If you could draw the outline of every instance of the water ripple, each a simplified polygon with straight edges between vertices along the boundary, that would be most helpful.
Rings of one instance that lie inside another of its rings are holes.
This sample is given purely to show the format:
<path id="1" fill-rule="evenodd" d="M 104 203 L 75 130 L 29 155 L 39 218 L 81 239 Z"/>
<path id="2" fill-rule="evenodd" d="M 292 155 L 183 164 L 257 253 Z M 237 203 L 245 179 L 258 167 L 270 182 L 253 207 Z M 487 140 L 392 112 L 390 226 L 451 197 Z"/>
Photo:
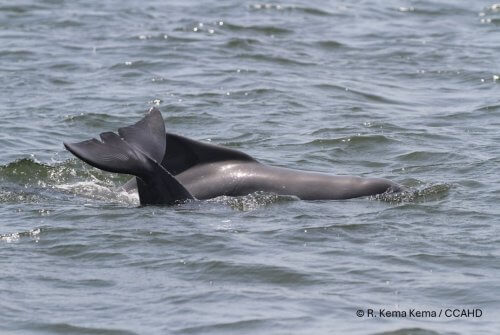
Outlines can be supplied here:
<path id="1" fill-rule="evenodd" d="M 25 325 L 26 329 L 31 329 L 34 331 L 39 331 L 39 330 L 53 334 L 72 334 L 79 335 L 77 334 L 86 335 L 136 335 L 137 333 L 123 329 L 104 328 L 84 327 L 66 323 L 33 323 Z"/>

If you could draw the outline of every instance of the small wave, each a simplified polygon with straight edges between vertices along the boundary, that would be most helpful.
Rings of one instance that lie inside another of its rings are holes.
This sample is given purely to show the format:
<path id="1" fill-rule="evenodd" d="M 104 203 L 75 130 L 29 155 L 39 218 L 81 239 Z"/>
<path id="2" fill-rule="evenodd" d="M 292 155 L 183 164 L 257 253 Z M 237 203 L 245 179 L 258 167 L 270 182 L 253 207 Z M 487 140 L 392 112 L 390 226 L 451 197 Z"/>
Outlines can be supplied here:
<path id="1" fill-rule="evenodd" d="M 336 85 L 329 83 L 320 83 L 318 84 L 314 84 L 313 87 L 330 92 L 335 91 L 344 93 L 346 90 L 346 88 L 342 86 Z"/>
<path id="2" fill-rule="evenodd" d="M 233 38 L 224 44 L 225 47 L 232 49 L 236 49 L 251 50 L 256 46 L 260 44 L 261 44 L 261 42 L 255 39 L 249 38 Z"/>
<path id="3" fill-rule="evenodd" d="M 3 185 L 0 191 L 0 203 L 4 204 L 7 203 L 17 204 L 18 203 L 37 203 L 41 202 L 44 197 L 36 190 L 31 190 L 21 189 L 13 187 L 7 187 Z"/>
<path id="4" fill-rule="evenodd" d="M 441 163 L 442 162 L 463 161 L 464 157 L 459 154 L 454 153 L 442 152 L 418 151 L 413 151 L 408 153 L 407 153 L 396 156 L 396 159 L 403 162 L 430 162 L 433 164 Z"/>
<path id="5" fill-rule="evenodd" d="M 426 329 L 418 328 L 402 328 L 397 330 L 391 331 L 378 332 L 373 335 L 438 335 L 443 334 L 438 332 Z"/>
<path id="6" fill-rule="evenodd" d="M 255 11 L 270 10 L 288 12 L 294 12 L 312 15 L 317 16 L 331 16 L 334 14 L 322 9 L 307 6 L 309 7 L 294 5 L 288 5 L 268 3 L 257 3 L 249 6 L 249 9 Z"/>
<path id="7" fill-rule="evenodd" d="M 332 127 L 324 127 L 326 128 L 322 128 L 315 130 L 310 133 L 311 136 L 316 136 L 328 134 L 338 134 L 339 132 L 343 132 L 347 130 L 349 130 L 344 127 L 336 127 L 338 128 Z"/>
<path id="8" fill-rule="evenodd" d="M 97 169 L 91 168 L 74 159 L 52 165 L 44 164 L 36 161 L 32 158 L 23 158 L 4 165 L 0 166 L 0 180 L 28 186 L 48 187 L 69 182 L 79 178 L 99 180 L 107 184 L 112 184 L 116 181 L 124 181 L 123 176 L 114 175 Z"/>
<path id="9" fill-rule="evenodd" d="M 17 50 L 4 50 L 0 51 L 0 57 L 5 58 L 12 57 L 17 59 L 18 60 L 25 58 L 31 57 L 35 57 L 37 53 L 27 50 L 19 49 Z"/>
<path id="10" fill-rule="evenodd" d="M 166 40 L 169 42 L 176 42 L 185 43 L 198 42 L 202 40 L 203 39 L 197 38 L 188 37 L 182 36 L 178 36 L 170 34 L 161 34 L 156 36 L 157 39 L 161 39 Z"/>
<path id="11" fill-rule="evenodd" d="M 402 13 L 406 14 L 410 13 L 427 17 L 450 16 L 450 15 L 469 16 L 470 14 L 470 6 L 461 6 L 461 4 L 457 2 L 455 3 L 451 2 L 447 3 L 444 2 L 433 4 L 430 7 L 423 2 L 415 6 L 401 7 L 396 7 L 395 10 Z"/>
<path id="12" fill-rule="evenodd" d="M 127 330 L 123 329 L 103 328 L 86 327 L 78 326 L 67 323 L 34 323 L 28 326 L 35 332 L 39 333 L 40 331 L 44 333 L 57 334 L 71 334 L 94 335 L 136 335 L 137 333 Z"/>
<path id="13" fill-rule="evenodd" d="M 475 108 L 475 112 L 479 111 L 480 112 L 487 112 L 487 114 L 485 113 L 489 118 L 491 112 L 500 111 L 500 104 L 490 104 L 492 105 L 488 105 L 480 107 L 476 109 Z M 477 113 L 473 113 L 474 117 L 477 117 Z"/>
<path id="14" fill-rule="evenodd" d="M 479 14 L 481 24 L 482 23 L 484 23 L 498 25 L 500 24 L 500 3 L 496 3 L 498 4 L 493 4 L 487 7 L 481 12 Z"/>
<path id="15" fill-rule="evenodd" d="M 316 46 L 317 45 L 321 48 L 327 50 L 333 50 L 345 47 L 346 46 L 342 43 L 332 40 L 324 40 L 326 41 L 322 41 L 316 42 Z"/>
<path id="16" fill-rule="evenodd" d="M 0 166 L 0 180 L 2 180 L 24 184 L 39 185 L 44 181 L 66 179 L 74 173 L 71 169 L 65 166 L 56 167 L 43 164 L 38 162 L 31 158 L 23 158 L 2 166 Z"/>
<path id="17" fill-rule="evenodd" d="M 323 147 L 325 146 L 348 145 L 357 146 L 355 147 L 366 146 L 371 147 L 377 145 L 387 145 L 391 144 L 398 143 L 398 141 L 383 135 L 357 135 L 353 136 L 345 137 L 333 139 L 316 139 L 304 144 L 306 145 Z"/>
<path id="18" fill-rule="evenodd" d="M 35 228 L 30 230 L 12 233 L 4 234 L 0 234 L 0 241 L 8 243 L 16 242 L 20 239 L 26 237 L 31 238 L 36 242 L 38 242 L 41 231 L 42 233 L 42 228 Z"/>
<path id="19" fill-rule="evenodd" d="M 13 5 L 3 5 L 1 6 L 0 7 L 0 13 L 4 12 L 6 13 L 8 12 L 16 14 L 22 14 L 36 10 L 42 9 L 44 8 L 39 6 Z"/>
<path id="20" fill-rule="evenodd" d="M 294 269 L 283 265 L 240 262 L 231 262 L 215 260 L 197 260 L 190 261 L 182 260 L 179 264 L 180 267 L 187 267 L 216 275 L 221 278 L 229 278 L 234 277 L 247 282 L 257 282 L 274 283 L 282 285 L 299 285 L 315 283 L 318 280 L 306 272 Z"/>
<path id="21" fill-rule="evenodd" d="M 224 27 L 229 30 L 235 32 L 245 32 L 258 34 L 271 35 L 285 35 L 293 33 L 293 31 L 289 29 L 275 26 L 264 26 L 252 25 L 248 26 L 240 25 L 232 23 L 224 23 Z"/>
<path id="22" fill-rule="evenodd" d="M 273 63 L 283 65 L 293 65 L 308 66 L 312 66 L 316 64 L 314 63 L 285 57 L 276 55 L 264 54 L 259 53 L 257 54 L 250 54 L 244 53 L 246 54 L 240 54 L 236 56 L 243 59 L 245 59 Z"/>
<path id="23" fill-rule="evenodd" d="M 350 88 L 347 88 L 346 91 L 347 92 L 351 94 L 359 96 L 375 103 L 379 103 L 397 105 L 404 105 L 405 103 L 401 101 L 395 100 L 395 99 L 376 94 Z"/>
<path id="24" fill-rule="evenodd" d="M 77 27 L 81 27 L 85 25 L 86 24 L 82 21 L 75 20 L 71 19 L 60 19 L 62 20 L 58 20 L 51 23 L 51 26 L 55 28 L 60 28 Z"/>
<path id="25" fill-rule="evenodd" d="M 139 70 L 144 71 L 149 69 L 153 69 L 159 66 L 160 62 L 140 60 L 135 60 L 137 61 L 132 61 L 120 62 L 110 66 L 109 70 L 126 70 L 130 72 L 137 73 L 141 73 L 143 72 L 132 71 L 135 70 Z"/>
<path id="26" fill-rule="evenodd" d="M 109 173 L 90 167 L 74 159 L 53 165 L 43 164 L 29 158 L 24 158 L 0 167 L 0 181 L 5 182 L 0 192 L 0 203 L 38 202 L 45 197 L 57 197 L 57 190 L 97 200 L 111 201 L 131 205 L 138 205 L 138 199 L 137 194 L 129 194 L 124 191 L 117 191 L 117 186 L 125 182 L 128 177 Z"/>
<path id="27" fill-rule="evenodd" d="M 129 115 L 125 115 L 123 114 L 119 116 L 102 113 L 82 113 L 73 115 L 69 114 L 65 116 L 64 121 L 65 123 L 76 124 L 83 124 L 88 127 L 94 129 L 115 129 L 130 121 Z M 82 99 L 87 99 L 87 97 L 82 97 Z M 76 99 L 80 99 L 77 96 Z"/>
<path id="28" fill-rule="evenodd" d="M 500 18 L 492 18 L 490 19 L 489 19 L 488 23 L 491 23 L 497 26 L 500 25 Z"/>
<path id="29" fill-rule="evenodd" d="M 389 192 L 369 197 L 374 200 L 378 200 L 391 203 L 410 203 L 430 201 L 441 199 L 447 195 L 449 190 L 451 189 L 451 185 L 446 183 L 440 184 L 429 184 L 416 188 L 411 188 L 405 189 L 401 192 Z"/>

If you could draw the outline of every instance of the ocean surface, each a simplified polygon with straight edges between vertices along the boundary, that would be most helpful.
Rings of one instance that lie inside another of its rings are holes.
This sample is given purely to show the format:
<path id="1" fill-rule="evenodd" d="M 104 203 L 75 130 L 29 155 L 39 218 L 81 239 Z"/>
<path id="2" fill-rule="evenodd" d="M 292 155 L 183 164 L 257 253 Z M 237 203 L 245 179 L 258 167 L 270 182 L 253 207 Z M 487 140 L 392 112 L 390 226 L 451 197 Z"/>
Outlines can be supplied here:
<path id="1" fill-rule="evenodd" d="M 0 3 L 0 334 L 323 334 L 497 334 L 500 327 L 500 3 L 467 0 L 280 1 L 119 1 L 19 0 Z M 246 152 L 266 164 L 345 175 L 386 177 L 410 188 L 404 194 L 339 201 L 301 201 L 296 198 L 263 193 L 236 198 L 223 197 L 169 207 L 139 206 L 138 198 L 116 190 L 129 177 L 102 172 L 83 163 L 64 150 L 62 143 L 81 141 L 138 121 L 153 105 L 161 109 L 168 131 Z"/>

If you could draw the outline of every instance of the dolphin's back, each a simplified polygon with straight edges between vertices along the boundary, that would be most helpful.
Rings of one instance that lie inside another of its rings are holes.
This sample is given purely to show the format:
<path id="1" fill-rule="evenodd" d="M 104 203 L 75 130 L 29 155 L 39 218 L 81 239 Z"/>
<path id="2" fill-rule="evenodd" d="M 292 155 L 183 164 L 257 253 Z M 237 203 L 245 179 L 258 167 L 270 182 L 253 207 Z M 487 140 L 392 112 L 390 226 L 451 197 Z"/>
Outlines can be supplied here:
<path id="1" fill-rule="evenodd" d="M 149 114 L 136 124 L 118 130 L 119 135 L 111 132 L 101 133 L 101 141 L 96 139 L 65 145 L 69 151 L 92 166 L 111 172 L 130 174 L 136 177 L 122 187 L 128 191 L 137 186 L 141 204 L 173 204 L 189 199 L 207 199 L 223 195 L 232 196 L 244 195 L 258 191 L 270 192 L 285 195 L 294 195 L 302 199 L 312 200 L 345 199 L 401 190 L 398 185 L 385 179 L 375 178 L 363 178 L 351 176 L 333 176 L 328 174 L 302 171 L 264 165 L 243 152 L 193 140 L 177 135 L 165 132 L 165 125 L 159 110 L 153 108 Z"/>
<path id="2" fill-rule="evenodd" d="M 219 146 L 194 140 L 176 134 L 166 133 L 166 150 L 161 165 L 168 171 L 175 176 L 195 166 L 222 161 L 258 162 L 254 158 L 240 151 Z"/>

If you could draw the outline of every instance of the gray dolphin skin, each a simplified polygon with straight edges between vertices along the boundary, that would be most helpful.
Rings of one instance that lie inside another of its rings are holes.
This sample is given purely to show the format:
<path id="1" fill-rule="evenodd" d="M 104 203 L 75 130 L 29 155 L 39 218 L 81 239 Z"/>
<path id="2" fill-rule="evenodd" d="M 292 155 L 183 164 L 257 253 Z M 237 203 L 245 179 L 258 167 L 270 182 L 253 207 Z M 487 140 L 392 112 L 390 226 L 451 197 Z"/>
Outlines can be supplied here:
<path id="1" fill-rule="evenodd" d="M 284 195 L 292 195 L 304 200 L 338 200 L 400 191 L 402 187 L 391 181 L 379 178 L 364 178 L 353 176 L 336 176 L 324 173 L 302 171 L 265 165 L 246 154 L 239 151 L 201 142 L 166 132 L 163 118 L 159 110 L 152 108 L 144 118 L 134 125 L 118 129 L 118 133 L 108 132 L 100 134 L 101 141 L 94 139 L 72 144 L 64 143 L 65 148 L 85 162 L 93 166 L 106 171 L 136 176 L 122 187 L 129 193 L 137 189 L 141 205 L 171 205 L 191 199 L 208 199 L 220 196 L 241 196 L 260 191 Z"/>

